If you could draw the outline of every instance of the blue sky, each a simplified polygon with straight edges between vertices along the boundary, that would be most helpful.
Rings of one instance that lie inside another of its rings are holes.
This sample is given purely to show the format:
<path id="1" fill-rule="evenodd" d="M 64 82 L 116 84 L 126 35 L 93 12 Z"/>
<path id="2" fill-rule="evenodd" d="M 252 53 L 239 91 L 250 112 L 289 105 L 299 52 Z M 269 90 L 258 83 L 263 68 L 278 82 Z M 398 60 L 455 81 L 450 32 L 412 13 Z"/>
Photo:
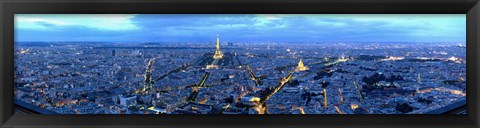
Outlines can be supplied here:
<path id="1" fill-rule="evenodd" d="M 339 14 L 225 14 L 151 14 L 147 15 L 141 14 L 137 15 L 133 14 L 15 14 L 15 41 L 106 41 L 151 42 L 187 42 L 191 41 L 198 42 L 210 42 L 215 40 L 215 37 L 218 33 L 223 41 L 242 42 L 365 42 L 371 41 L 378 42 L 466 42 L 466 16 L 462 14 Z"/>

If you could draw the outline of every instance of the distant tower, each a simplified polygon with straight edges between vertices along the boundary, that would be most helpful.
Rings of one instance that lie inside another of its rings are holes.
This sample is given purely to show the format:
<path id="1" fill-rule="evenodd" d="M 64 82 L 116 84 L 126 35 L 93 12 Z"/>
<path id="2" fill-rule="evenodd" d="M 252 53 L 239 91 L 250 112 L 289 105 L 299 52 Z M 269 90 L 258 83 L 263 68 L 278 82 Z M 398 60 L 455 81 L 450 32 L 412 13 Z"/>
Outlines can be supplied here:
<path id="1" fill-rule="evenodd" d="M 344 102 L 343 96 L 340 88 L 338 88 L 338 91 L 340 99 L 340 103 L 343 104 Z"/>
<path id="2" fill-rule="evenodd" d="M 323 91 L 324 95 L 324 108 L 325 108 L 329 107 L 327 105 L 327 91 L 324 87 Z"/>
<path id="3" fill-rule="evenodd" d="M 220 46 L 219 37 L 217 33 L 216 44 L 216 50 L 213 58 L 215 59 L 219 59 L 223 58 L 223 55 L 220 50 Z"/>
<path id="4" fill-rule="evenodd" d="M 418 83 L 416 87 L 416 93 L 420 93 L 419 88 L 419 87 L 422 83 L 421 78 L 421 76 L 419 72 L 417 79 Z"/>
<path id="5" fill-rule="evenodd" d="M 112 56 L 115 56 L 116 55 L 116 51 L 114 50 L 112 50 Z"/>
<path id="6" fill-rule="evenodd" d="M 417 77 L 418 84 L 422 84 L 420 72 Z"/>
<path id="7" fill-rule="evenodd" d="M 302 59 L 300 59 L 300 60 L 296 69 L 296 70 L 300 71 L 304 71 L 310 69 L 308 67 L 304 66 Z"/>

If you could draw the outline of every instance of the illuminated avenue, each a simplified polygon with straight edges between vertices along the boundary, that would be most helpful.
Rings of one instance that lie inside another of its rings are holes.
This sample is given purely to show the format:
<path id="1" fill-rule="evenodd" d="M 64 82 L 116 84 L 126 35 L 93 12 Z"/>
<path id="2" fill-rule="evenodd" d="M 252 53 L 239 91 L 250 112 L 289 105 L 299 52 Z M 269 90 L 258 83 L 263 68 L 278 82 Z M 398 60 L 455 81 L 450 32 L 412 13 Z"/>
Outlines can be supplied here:
<path id="1" fill-rule="evenodd" d="M 418 114 L 427 113 L 465 99 L 466 82 L 466 49 L 464 45 L 456 43 L 302 43 L 287 43 L 269 42 L 259 43 L 237 42 L 222 42 L 217 34 L 216 41 L 205 43 L 198 42 L 184 43 L 116 43 L 88 42 L 17 42 L 15 52 L 15 98 L 26 103 L 62 114 Z"/>

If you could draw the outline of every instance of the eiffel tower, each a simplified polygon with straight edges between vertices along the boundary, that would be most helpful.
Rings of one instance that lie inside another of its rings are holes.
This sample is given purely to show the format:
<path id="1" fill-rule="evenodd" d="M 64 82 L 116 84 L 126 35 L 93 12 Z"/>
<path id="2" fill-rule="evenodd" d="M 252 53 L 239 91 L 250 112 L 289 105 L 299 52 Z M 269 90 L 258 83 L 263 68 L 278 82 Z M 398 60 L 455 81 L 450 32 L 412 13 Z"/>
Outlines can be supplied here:
<path id="1" fill-rule="evenodd" d="M 215 53 L 213 57 L 215 59 L 219 59 L 223 58 L 223 55 L 220 50 L 220 46 L 219 37 L 217 33 L 216 44 L 216 49 Z"/>

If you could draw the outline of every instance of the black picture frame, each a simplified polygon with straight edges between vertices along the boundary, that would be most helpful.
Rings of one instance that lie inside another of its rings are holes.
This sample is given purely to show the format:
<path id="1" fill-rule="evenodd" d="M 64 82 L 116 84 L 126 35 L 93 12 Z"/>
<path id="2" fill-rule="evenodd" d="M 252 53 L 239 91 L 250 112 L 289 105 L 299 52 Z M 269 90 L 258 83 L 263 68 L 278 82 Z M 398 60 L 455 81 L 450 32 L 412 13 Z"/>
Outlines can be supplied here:
<path id="1" fill-rule="evenodd" d="M 221 127 L 293 127 L 298 128 L 305 127 L 314 127 L 343 128 L 347 127 L 364 128 L 461 128 L 479 128 L 479 97 L 480 87 L 479 71 L 480 17 L 480 5 L 478 0 L 294 0 L 167 0 L 2 0 L 0 4 L 1 17 L 0 36 L 1 41 L 0 50 L 0 60 L 1 64 L 0 71 L 0 115 L 0 126 L 5 128 L 18 127 L 129 127 L 161 127 L 165 128 L 182 127 L 208 127 L 212 128 Z M 467 111 L 467 115 L 457 115 L 453 114 L 443 115 L 69 115 L 13 114 L 13 98 L 14 30 L 14 14 L 51 14 L 49 13 L 64 14 L 178 14 L 184 13 L 195 14 L 307 14 L 466 14 L 467 28 Z"/>

